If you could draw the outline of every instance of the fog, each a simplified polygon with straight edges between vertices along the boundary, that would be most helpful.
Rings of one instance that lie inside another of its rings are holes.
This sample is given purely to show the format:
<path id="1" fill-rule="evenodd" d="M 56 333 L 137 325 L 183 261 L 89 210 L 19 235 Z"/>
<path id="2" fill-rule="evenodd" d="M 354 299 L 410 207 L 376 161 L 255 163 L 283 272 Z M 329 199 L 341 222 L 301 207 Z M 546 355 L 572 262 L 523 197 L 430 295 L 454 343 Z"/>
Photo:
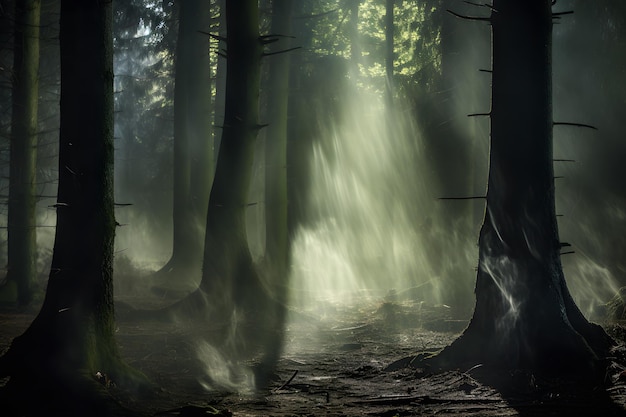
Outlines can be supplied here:
<path id="1" fill-rule="evenodd" d="M 445 57 L 448 83 L 435 84 L 444 64 L 415 28 L 437 18 L 404 2 L 396 11 L 401 19 L 420 18 L 416 23 L 403 22 L 416 36 L 397 34 L 397 87 L 393 109 L 384 100 L 382 31 L 372 29 L 381 20 L 381 7 L 364 1 L 359 28 L 362 56 L 355 70 L 352 66 L 355 41 L 350 38 L 348 11 L 327 1 L 302 2 L 297 14 L 300 27 L 294 41 L 301 49 L 293 51 L 289 119 L 290 258 L 287 308 L 293 321 L 302 313 L 323 319 L 342 305 L 378 305 L 390 300 L 446 306 L 453 318 L 469 320 L 474 302 L 473 289 L 478 259 L 477 241 L 484 208 L 484 197 L 488 172 L 489 118 L 469 115 L 489 112 L 490 73 L 489 41 L 489 25 L 445 17 L 453 27 L 454 52 Z M 622 123 L 626 108 L 626 90 L 622 87 L 626 61 L 622 57 L 626 39 L 625 23 L 610 12 L 611 2 L 562 1 L 555 6 L 559 11 L 580 8 L 584 11 L 561 17 L 553 28 L 554 122 L 586 124 L 598 129 L 557 124 L 553 130 L 558 215 L 561 240 L 572 245 L 562 257 L 566 278 L 576 302 L 588 317 L 596 318 L 593 308 L 608 301 L 626 281 L 626 204 L 626 188 L 623 183 L 626 151 Z M 173 248 L 173 92 L 177 13 L 152 4 L 143 12 L 141 5 L 119 10 L 115 54 L 116 134 L 115 174 L 118 230 L 116 240 L 116 295 L 120 298 L 156 296 L 149 290 L 151 275 L 167 263 Z M 263 141 L 272 140 L 260 131 L 247 212 L 248 240 L 254 261 L 263 266 L 265 225 Z M 251 389 L 249 369 L 239 367 L 236 356 L 199 337 L 196 352 L 211 375 L 207 388 L 217 380 L 222 388 Z M 47 208 L 54 190 L 52 152 L 41 151 L 38 177 L 42 183 L 38 225 L 40 284 L 43 289 L 53 242 L 53 212 Z M 220 104 L 217 99 L 220 73 L 217 40 L 206 36 L 207 54 L 211 54 L 213 127 L 209 140 L 216 144 L 220 136 Z M 56 106 L 46 101 L 40 114 L 42 131 L 57 130 Z M 440 64 L 431 69 L 418 59 L 433 53 Z M 267 85 L 261 86 L 261 115 L 267 116 Z M 3 159 L 1 189 L 7 190 L 8 163 Z M 454 5 L 459 12 L 475 13 L 477 9 L 465 4 Z M 236 311 L 231 316 L 233 334 L 238 332 Z M 304 102 L 304 113 L 295 111 L 295 102 Z M 178 298 L 160 299 L 162 304 L 173 303 Z M 7 117 L 2 115 L 3 132 L 7 131 Z M 268 68 L 266 61 L 261 71 L 266 80 Z M 263 30 L 267 30 L 269 16 L 265 13 Z M 41 146 L 51 139 L 42 133 Z M 193 267 L 199 277 L 202 264 Z M 46 91 L 54 93 L 54 81 Z M 1 260 L 6 261 L 4 244 Z"/>
<path id="2" fill-rule="evenodd" d="M 424 131 L 408 100 L 402 99 L 392 120 L 393 130 L 386 129 L 387 117 L 380 96 L 365 83 L 379 83 L 376 77 L 349 80 L 336 117 L 312 122 L 316 126 L 305 162 L 310 171 L 306 196 L 298 195 L 304 216 L 292 235 L 292 278 L 294 302 L 308 304 L 303 294 L 318 293 L 346 299 L 343 290 L 355 297 L 358 292 L 380 297 L 391 290 L 402 290 L 426 283 L 423 298 L 436 303 L 445 302 L 445 288 L 458 285 L 471 306 L 474 269 L 477 257 L 476 241 L 483 210 L 482 203 L 438 200 L 442 197 L 484 196 L 486 182 L 489 121 L 478 117 L 468 118 L 467 114 L 485 112 L 489 109 L 489 75 L 478 70 L 489 68 L 489 27 L 478 22 L 455 23 L 461 46 L 455 54 L 449 123 L 460 133 L 468 150 L 463 157 L 468 170 L 455 179 L 441 180 L 423 139 Z M 624 243 L 620 231 L 626 218 L 623 207 L 624 190 L 619 181 L 624 144 L 620 139 L 620 116 L 623 103 L 618 90 L 611 87 L 621 71 L 614 64 L 620 49 L 606 45 L 601 55 L 596 45 L 619 40 L 602 40 L 602 14 L 590 15 L 577 14 L 558 20 L 554 32 L 554 121 L 590 124 L 599 130 L 557 125 L 554 134 L 557 207 L 562 240 L 571 244 L 573 253 L 563 256 L 564 269 L 575 298 L 588 315 L 594 304 L 606 302 L 623 282 L 624 265 L 618 254 Z M 171 120 L 152 117 L 147 121 L 118 122 L 117 184 L 119 200 L 134 206 L 118 210 L 118 220 L 125 225 L 118 233 L 119 257 L 127 257 L 135 265 L 152 269 L 165 262 L 171 247 L 171 163 L 167 153 L 171 146 Z M 249 237 L 254 257 L 262 258 L 264 232 L 262 198 L 263 170 L 262 155 L 257 155 L 254 186 L 250 192 Z M 128 122 L 161 127 L 160 138 L 134 134 Z M 446 218 L 449 205 L 465 206 L 464 220 Z M 118 103 L 127 112 L 138 111 L 135 104 Z M 314 52 L 306 48 L 298 53 L 307 61 Z M 574 5 L 559 1 L 559 7 L 567 10 Z M 459 221 L 467 225 L 462 229 L 449 226 Z"/>

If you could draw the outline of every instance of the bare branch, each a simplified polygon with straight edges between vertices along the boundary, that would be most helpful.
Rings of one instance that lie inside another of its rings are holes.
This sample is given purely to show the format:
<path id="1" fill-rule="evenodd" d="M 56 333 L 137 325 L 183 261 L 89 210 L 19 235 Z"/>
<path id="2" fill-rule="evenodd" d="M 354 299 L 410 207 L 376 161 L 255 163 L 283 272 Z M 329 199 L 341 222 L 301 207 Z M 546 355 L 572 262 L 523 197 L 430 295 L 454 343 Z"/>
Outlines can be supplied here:
<path id="1" fill-rule="evenodd" d="M 449 9 L 445 10 L 454 16 L 462 19 L 469 20 L 482 21 L 491 22 L 491 18 L 489 17 L 484 17 L 470 16 L 462 15 L 453 11 Z"/>
<path id="2" fill-rule="evenodd" d="M 277 38 L 271 38 L 263 39 L 259 38 L 260 42 L 264 45 L 266 45 L 274 43 L 279 41 L 281 39 Z"/>
<path id="3" fill-rule="evenodd" d="M 553 122 L 553 125 L 556 126 L 558 125 L 563 126 L 569 126 L 580 127 L 589 128 L 594 130 L 598 130 L 598 128 L 592 125 L 578 123 L 566 122 Z"/>
<path id="4" fill-rule="evenodd" d="M 572 10 L 569 11 L 559 12 L 552 13 L 552 17 L 555 18 L 559 18 L 562 16 L 566 15 L 570 15 L 574 13 L 574 11 Z"/>
<path id="5" fill-rule="evenodd" d="M 207 35 L 212 38 L 216 40 L 221 41 L 227 42 L 227 38 L 219 35 L 217 34 L 212 33 L 198 30 L 199 33 Z"/>
<path id="6" fill-rule="evenodd" d="M 464 3 L 475 6 L 480 7 L 485 7 L 490 9 L 494 11 L 496 11 L 493 6 L 493 5 L 486 3 L 477 3 L 465 0 Z"/>
<path id="7" fill-rule="evenodd" d="M 288 38 L 295 39 L 296 37 L 294 36 L 278 34 L 269 34 L 267 35 L 263 35 L 259 36 L 259 39 L 264 40 L 270 38 Z"/>
<path id="8" fill-rule="evenodd" d="M 439 200 L 471 200 L 482 199 L 486 199 L 486 196 L 471 196 L 467 197 L 441 197 L 437 199 Z"/>
<path id="9" fill-rule="evenodd" d="M 299 46 L 297 47 L 295 47 L 279 51 L 273 52 L 265 53 L 261 56 L 265 57 L 280 54 L 289 52 L 302 48 Z"/>

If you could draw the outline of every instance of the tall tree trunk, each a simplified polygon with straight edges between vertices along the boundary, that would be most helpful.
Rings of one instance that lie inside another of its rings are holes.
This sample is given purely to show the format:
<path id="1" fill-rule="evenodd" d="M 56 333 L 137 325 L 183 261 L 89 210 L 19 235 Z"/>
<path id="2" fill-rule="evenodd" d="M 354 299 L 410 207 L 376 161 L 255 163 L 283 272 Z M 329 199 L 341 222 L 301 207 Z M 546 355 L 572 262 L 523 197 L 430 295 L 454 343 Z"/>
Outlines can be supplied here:
<path id="1" fill-rule="evenodd" d="M 39 34 L 41 1 L 37 0 L 17 0 L 15 6 L 15 29 L 12 107 L 12 122 L 10 146 L 10 177 L 8 215 L 8 270 L 7 279 L 17 285 L 17 305 L 26 305 L 31 301 L 33 294 L 33 282 L 37 274 L 36 261 L 36 156 L 38 129 L 39 67 Z"/>
<path id="2" fill-rule="evenodd" d="M 248 245 L 245 219 L 254 155 L 255 144 L 259 127 L 258 120 L 259 108 L 260 61 L 263 52 L 259 34 L 259 21 L 257 0 L 226 1 L 227 51 L 227 69 L 224 123 L 215 176 L 210 196 L 207 218 L 203 269 L 201 289 L 217 298 L 234 300 L 235 304 L 244 303 L 244 299 L 258 300 L 258 281 Z"/>
<path id="3" fill-rule="evenodd" d="M 202 58 L 194 73 L 195 86 L 199 93 L 195 95 L 195 102 L 190 104 L 191 120 L 198 124 L 197 128 L 191 138 L 190 150 L 191 156 L 191 204 L 194 210 L 194 216 L 196 227 L 201 237 L 200 245 L 202 249 L 204 238 L 205 222 L 211 185 L 215 168 L 213 119 L 214 107 L 212 100 L 213 82 L 211 69 L 212 65 L 209 36 L 198 32 L 198 27 L 202 28 L 203 32 L 209 32 L 211 28 L 211 2 L 199 1 L 200 5 L 197 11 L 196 22 L 194 26 L 195 42 L 198 53 Z"/>
<path id="4" fill-rule="evenodd" d="M 267 269 L 267 284 L 269 292 L 276 300 L 274 314 L 268 318 L 273 322 L 268 326 L 276 332 L 269 340 L 270 344 L 267 349 L 265 359 L 265 367 L 273 368 L 282 351 L 283 332 L 286 316 L 287 293 L 289 270 L 288 202 L 287 185 L 287 149 L 289 94 L 290 52 L 280 53 L 290 46 L 287 36 L 291 36 L 294 4 L 294 0 L 273 0 L 272 5 L 272 14 L 271 33 L 279 36 L 282 41 L 275 42 L 272 51 L 279 53 L 270 58 L 269 71 L 268 103 L 269 123 L 266 134 L 265 149 L 265 205 L 266 221 L 265 258 Z"/>
<path id="5" fill-rule="evenodd" d="M 216 68 L 214 120 L 214 124 L 217 128 L 214 146 L 214 158 L 218 156 L 223 130 L 224 115 L 226 84 L 226 73 L 227 61 L 223 56 L 218 55 Z M 218 31 L 219 36 L 218 45 L 218 50 L 222 53 L 226 52 L 227 47 L 225 39 L 227 35 L 226 22 L 225 0 L 217 0 L 219 12 Z"/>
<path id="6" fill-rule="evenodd" d="M 306 63 L 305 54 L 297 53 L 290 56 L 290 66 L 289 77 L 290 89 L 295 93 L 290 97 L 289 106 L 289 116 L 291 120 L 288 124 L 287 162 L 287 184 L 288 204 L 287 219 L 289 237 L 294 236 L 304 217 L 308 185 L 310 178 L 308 166 L 308 160 L 310 143 L 309 136 L 314 134 L 309 122 L 310 95 L 307 89 L 306 75 L 300 70 Z M 304 24 L 306 6 L 305 2 L 296 2 L 294 6 L 294 25 L 293 30 L 297 45 L 302 48 L 307 48 L 311 44 L 312 32 L 311 25 Z"/>
<path id="7" fill-rule="evenodd" d="M 419 103 L 419 122 L 423 131 L 426 145 L 438 195 L 444 197 L 472 195 L 473 169 L 470 163 L 472 159 L 470 154 L 472 142 L 466 115 L 460 115 L 456 106 L 462 95 L 461 84 L 468 78 L 460 68 L 462 51 L 461 38 L 457 32 L 460 25 L 467 24 L 449 13 L 459 2 L 452 0 L 439 0 L 439 9 L 435 15 L 437 26 L 433 25 L 432 30 L 435 34 L 439 30 L 439 42 L 441 65 L 441 74 L 437 81 L 436 87 L 422 97 L 417 99 Z M 471 270 L 464 261 L 452 262 L 446 257 L 433 258 L 430 263 L 434 268 L 445 272 L 441 274 L 442 301 L 451 307 L 450 313 L 454 317 L 466 319 L 470 314 L 473 306 L 470 296 L 473 282 Z M 483 214 L 484 208 L 481 201 L 440 201 L 440 210 L 435 221 L 440 231 L 447 236 L 467 236 Z M 449 253 L 462 253 L 466 240 L 455 238 L 442 243 L 438 250 L 443 250 Z M 473 37 L 471 43 L 480 44 L 483 38 Z M 472 217 L 472 209 L 478 210 L 478 217 Z"/>
<path id="8" fill-rule="evenodd" d="M 499 367 L 566 373 L 574 371 L 582 375 L 597 371 L 603 376 L 602 365 L 611 342 L 601 328 L 586 321 L 574 303 L 565 283 L 560 260 L 560 245 L 555 212 L 555 196 L 552 161 L 552 125 L 551 46 L 552 19 L 551 1 L 496 0 L 491 18 L 493 38 L 493 69 L 491 123 L 491 148 L 486 213 L 479 240 L 479 262 L 476 286 L 476 306 L 472 320 L 462 336 L 438 356 L 440 363 L 482 363 Z"/>
<path id="9" fill-rule="evenodd" d="M 172 305 L 157 311 L 132 311 L 130 315 L 135 318 L 150 317 L 169 319 L 172 313 L 188 317 L 216 319 L 231 318 L 231 314 L 252 311 L 259 312 L 266 308 L 268 299 L 263 289 L 249 249 L 246 225 L 246 211 L 248 207 L 248 194 L 251 180 L 257 134 L 261 127 L 258 123 L 259 108 L 260 64 L 263 53 L 263 43 L 259 34 L 259 14 L 256 0 L 226 1 L 227 51 L 225 110 L 222 135 L 214 178 L 210 194 L 206 219 L 206 228 L 201 282 L 198 289 Z M 262 321 L 261 317 L 252 315 L 253 320 Z"/>
<path id="10" fill-rule="evenodd" d="M 269 72 L 269 125 L 267 129 L 267 135 L 265 152 L 266 166 L 266 183 L 265 190 L 266 212 L 266 258 L 271 272 L 284 277 L 287 273 L 288 257 L 287 202 L 287 143 L 290 57 L 288 53 L 280 53 L 271 57 Z M 273 4 L 272 23 L 271 33 L 283 36 L 291 36 L 293 0 L 274 0 Z M 275 42 L 273 52 L 279 52 L 289 47 L 289 42 Z"/>
<path id="11" fill-rule="evenodd" d="M 210 24 L 210 2 L 201 0 L 187 0 L 180 3 L 180 15 L 176 55 L 174 106 L 174 181 L 173 204 L 173 246 L 171 259 L 160 272 L 166 273 L 175 271 L 176 275 L 187 274 L 194 275 L 194 269 L 200 275 L 204 226 L 213 162 L 211 138 L 211 99 L 210 60 L 207 36 L 198 31 L 208 32 Z"/>
<path id="12" fill-rule="evenodd" d="M 76 0 L 63 0 L 61 7 L 61 116 L 57 210 L 57 224 L 52 262 L 46 295 L 41 311 L 24 334 L 14 340 L 10 349 L 0 360 L 0 375 L 10 375 L 12 386 L 29 388 L 28 392 L 42 394 L 70 409 L 70 414 L 99 415 L 101 405 L 81 397 L 93 384 L 97 372 L 105 373 L 120 386 L 128 383 L 130 374 L 120 359 L 115 339 L 112 268 L 115 227 L 113 192 L 113 72 L 112 60 L 111 2 Z"/>

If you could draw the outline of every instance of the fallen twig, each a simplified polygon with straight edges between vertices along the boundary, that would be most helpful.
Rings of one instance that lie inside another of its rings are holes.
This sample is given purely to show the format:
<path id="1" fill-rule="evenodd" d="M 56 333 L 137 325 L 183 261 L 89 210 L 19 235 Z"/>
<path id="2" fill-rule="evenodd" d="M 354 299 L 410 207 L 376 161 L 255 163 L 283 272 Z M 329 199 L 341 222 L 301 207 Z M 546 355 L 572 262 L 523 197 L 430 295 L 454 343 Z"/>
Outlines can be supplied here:
<path id="1" fill-rule="evenodd" d="M 283 389 L 289 385 L 293 380 L 295 378 L 299 371 L 297 370 L 295 370 L 291 377 L 282 385 L 278 388 L 276 390 L 278 391 Z"/>
<path id="2" fill-rule="evenodd" d="M 436 398 L 427 395 L 415 396 L 397 395 L 399 396 L 381 397 L 368 399 L 350 402 L 353 404 L 360 405 L 404 405 L 414 403 L 454 403 L 461 404 L 470 403 L 474 404 L 495 403 L 504 401 L 500 398 L 495 398 L 491 399 L 487 398 Z"/>

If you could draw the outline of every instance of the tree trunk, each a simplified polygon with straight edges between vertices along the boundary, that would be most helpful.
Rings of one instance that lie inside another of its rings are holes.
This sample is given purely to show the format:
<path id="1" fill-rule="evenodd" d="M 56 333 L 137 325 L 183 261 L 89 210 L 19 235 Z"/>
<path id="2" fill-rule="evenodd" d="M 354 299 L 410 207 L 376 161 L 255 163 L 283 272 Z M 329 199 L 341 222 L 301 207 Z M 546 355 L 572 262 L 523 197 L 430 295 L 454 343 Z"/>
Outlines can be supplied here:
<path id="1" fill-rule="evenodd" d="M 602 365 L 611 342 L 601 328 L 588 322 L 574 303 L 567 288 L 560 261 L 560 245 L 555 212 L 552 146 L 551 34 L 552 30 L 551 1 L 495 0 L 491 19 L 493 38 L 493 64 L 490 165 L 485 219 L 479 236 L 479 262 L 476 289 L 476 304 L 474 314 L 469 326 L 461 337 L 439 354 L 438 361 L 443 364 L 485 364 L 499 367 L 563 373 L 572 372 L 583 374 L 593 372 L 603 375 Z"/>
<path id="2" fill-rule="evenodd" d="M 287 140 L 288 118 L 290 53 L 280 53 L 271 58 L 269 72 L 269 123 L 267 134 L 265 153 L 266 165 L 266 184 L 265 189 L 266 211 L 266 260 L 272 273 L 284 277 L 287 273 L 288 258 L 287 205 Z M 272 33 L 285 36 L 291 36 L 293 0 L 274 0 L 272 18 Z M 275 42 L 272 52 L 279 52 L 289 47 L 289 42 Z"/>
<path id="3" fill-rule="evenodd" d="M 180 15 L 176 55 L 174 106 L 174 178 L 173 205 L 173 246 L 171 260 L 162 268 L 161 273 L 175 272 L 177 276 L 187 273 L 194 276 L 194 270 L 200 275 L 204 226 L 213 162 L 211 138 L 211 93 L 209 43 L 206 36 L 198 31 L 208 32 L 210 24 L 210 2 L 201 0 L 188 0 L 180 3 Z"/>
<path id="4" fill-rule="evenodd" d="M 12 122 L 10 146 L 10 176 L 8 218 L 8 269 L 7 280 L 16 284 L 18 305 L 27 305 L 33 298 L 33 282 L 36 277 L 36 217 L 35 213 L 36 199 L 36 155 L 38 131 L 39 65 L 39 29 L 41 4 L 40 0 L 17 0 L 15 7 L 15 29 L 12 107 Z"/>
<path id="5" fill-rule="evenodd" d="M 233 300 L 237 305 L 245 299 L 258 300 L 258 281 L 248 245 L 245 220 L 257 133 L 260 127 L 258 123 L 258 108 L 262 44 L 259 38 L 259 23 L 257 0 L 226 1 L 227 41 L 227 69 L 224 123 L 215 176 L 210 196 L 207 218 L 203 269 L 201 289 L 222 300 Z"/>
<path id="6" fill-rule="evenodd" d="M 256 314 L 267 309 L 268 297 L 261 284 L 258 273 L 252 259 L 247 239 L 246 216 L 257 134 L 261 127 L 258 123 L 259 108 L 260 64 L 263 53 L 263 44 L 259 34 L 258 6 L 255 0 L 226 1 L 227 51 L 225 106 L 225 114 L 214 179 L 210 193 L 207 213 L 201 282 L 198 289 L 172 305 L 156 311 L 131 310 L 128 316 L 137 319 L 148 317 L 167 320 L 172 314 L 189 318 L 214 320 L 231 319 L 233 315 L 244 317 L 241 312 L 255 312 L 248 317 L 257 322 L 262 322 L 263 318 Z"/>
<path id="7" fill-rule="evenodd" d="M 290 58 L 290 69 L 289 74 L 290 88 L 293 92 L 289 104 L 289 114 L 287 152 L 287 185 L 288 203 L 287 220 L 289 236 L 294 236 L 301 224 L 305 220 L 306 204 L 310 179 L 309 168 L 310 136 L 314 135 L 310 120 L 310 94 L 307 87 L 306 76 L 301 69 L 307 62 L 303 53 L 295 53 Z M 305 49 L 311 46 L 312 30 L 310 25 L 304 24 L 306 6 L 305 2 L 295 2 L 293 33 L 298 46 Z M 353 67 L 358 70 L 358 66 Z"/>
<path id="8" fill-rule="evenodd" d="M 218 156 L 223 130 L 225 100 L 226 82 L 226 73 L 227 61 L 223 56 L 218 55 L 216 68 L 214 118 L 214 124 L 218 129 L 215 136 L 214 153 L 214 158 Z M 217 0 L 217 5 L 219 10 L 218 33 L 220 38 L 218 41 L 218 50 L 223 54 L 227 48 L 225 39 L 227 35 L 226 24 L 225 0 Z"/>
<path id="9" fill-rule="evenodd" d="M 287 149 L 290 72 L 290 56 L 293 52 L 280 53 L 291 46 L 288 37 L 292 35 L 292 25 L 294 0 L 273 0 L 272 7 L 271 33 L 281 36 L 280 41 L 274 43 L 271 51 L 279 54 L 270 57 L 268 89 L 268 125 L 265 143 L 265 210 L 266 216 L 265 259 L 268 291 L 277 301 L 274 312 L 269 317 L 268 328 L 273 329 L 274 335 L 270 337 L 264 360 L 267 369 L 273 368 L 282 351 L 283 332 L 288 294 L 289 261 L 290 257 L 288 227 L 287 160 Z M 269 381 L 260 381 L 265 384 Z"/>
<path id="10" fill-rule="evenodd" d="M 462 96 L 461 84 L 468 78 L 460 67 L 462 51 L 461 38 L 457 32 L 459 25 L 467 24 L 449 13 L 448 10 L 454 10 L 460 2 L 453 0 L 441 0 L 435 18 L 437 25 L 432 27 L 433 34 L 439 31 L 439 47 L 441 63 L 441 72 L 436 82 L 436 87 L 427 92 L 424 97 L 417 97 L 419 122 L 423 132 L 428 158 L 434 178 L 434 187 L 439 197 L 456 197 L 472 195 L 473 191 L 474 172 L 469 162 L 472 160 L 470 153 L 472 140 L 465 114 L 460 115 L 456 106 Z M 449 257 L 431 257 L 431 266 L 440 270 L 442 302 L 451 307 L 450 312 L 453 317 L 466 319 L 471 313 L 473 306 L 470 296 L 473 283 L 472 271 L 465 262 L 451 262 Z M 479 217 L 472 217 L 472 209 L 479 211 L 478 216 L 483 216 L 484 207 L 481 201 L 444 201 L 438 203 L 440 211 L 435 217 L 435 224 L 446 236 L 456 236 L 441 243 L 438 250 L 443 250 L 447 253 L 462 253 L 467 242 L 457 236 L 466 236 L 473 231 L 474 221 L 479 222 Z M 482 39 L 474 36 L 468 43 L 480 44 Z M 466 96 L 462 100 L 468 102 Z"/>
<path id="11" fill-rule="evenodd" d="M 61 116 L 57 210 L 57 224 L 52 262 L 46 295 L 41 311 L 26 332 L 14 340 L 9 351 L 0 359 L 0 375 L 11 375 L 10 385 L 17 387 L 28 387 L 28 393 L 40 393 L 70 409 L 70 414 L 101 415 L 101 403 L 95 404 L 81 397 L 93 383 L 96 372 L 106 374 L 120 386 L 130 382 L 130 371 L 121 361 L 114 338 L 114 318 L 112 264 L 115 227 L 113 192 L 113 85 L 111 15 L 111 2 L 75 0 L 63 0 L 61 8 Z"/>

